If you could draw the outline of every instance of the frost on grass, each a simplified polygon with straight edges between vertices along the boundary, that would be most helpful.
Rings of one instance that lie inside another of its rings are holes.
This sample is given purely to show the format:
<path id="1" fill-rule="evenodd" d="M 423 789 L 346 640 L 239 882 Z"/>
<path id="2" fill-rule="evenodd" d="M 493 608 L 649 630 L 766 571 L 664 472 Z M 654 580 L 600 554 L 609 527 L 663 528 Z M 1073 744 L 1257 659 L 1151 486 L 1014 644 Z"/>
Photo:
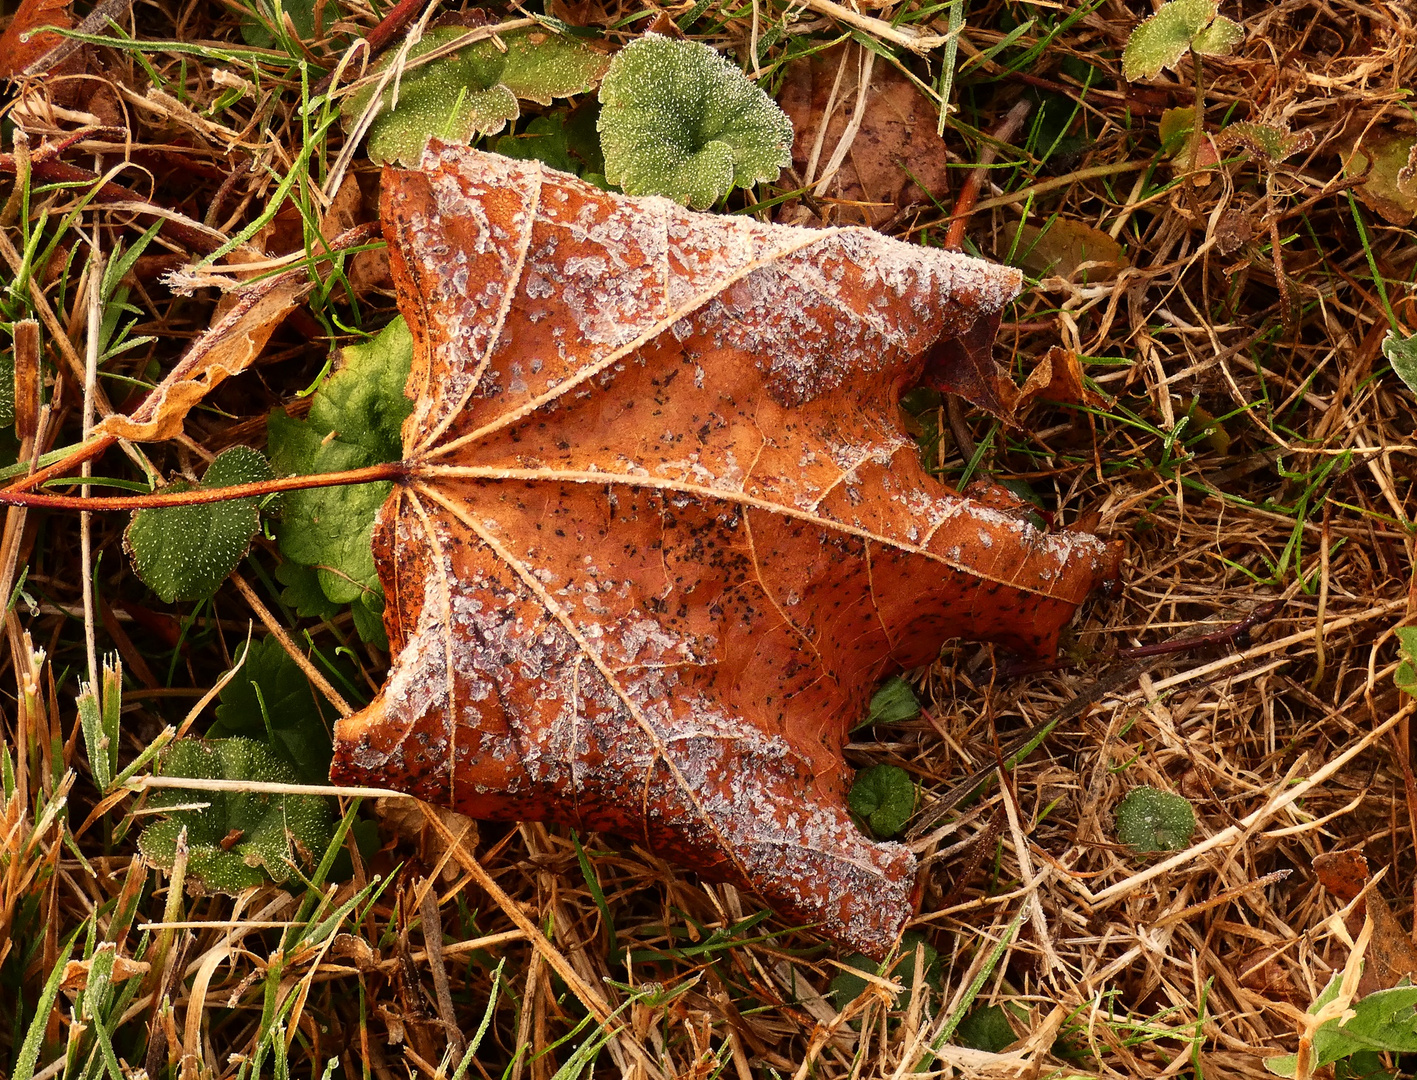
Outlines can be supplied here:
<path id="1" fill-rule="evenodd" d="M 705 44 L 645 34 L 617 54 L 601 85 L 599 122 L 607 179 L 632 195 L 659 194 L 699 209 L 710 207 L 733 188 L 774 180 L 791 161 L 792 125 L 785 113 L 759 88 L 716 51 Z"/>

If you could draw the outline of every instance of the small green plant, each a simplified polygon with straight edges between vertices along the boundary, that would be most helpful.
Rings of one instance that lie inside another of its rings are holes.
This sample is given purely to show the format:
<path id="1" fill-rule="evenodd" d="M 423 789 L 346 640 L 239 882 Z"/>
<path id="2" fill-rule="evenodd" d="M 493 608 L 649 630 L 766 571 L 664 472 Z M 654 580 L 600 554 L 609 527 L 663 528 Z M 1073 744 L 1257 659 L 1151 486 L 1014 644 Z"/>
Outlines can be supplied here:
<path id="1" fill-rule="evenodd" d="M 1390 989 L 1380 990 L 1352 1002 L 1343 1015 L 1326 1021 L 1314 1032 L 1310 1068 L 1313 1072 L 1346 1059 L 1350 1067 L 1347 1071 L 1350 1076 L 1371 1075 L 1371 1070 L 1363 1066 L 1378 1064 L 1376 1057 L 1382 1053 L 1417 1053 L 1417 988 L 1404 983 Z M 1335 974 L 1308 1011 L 1316 1015 L 1338 996 L 1343 978 L 1340 972 Z M 1269 1058 L 1264 1063 L 1268 1071 L 1284 1077 L 1297 1075 L 1297 1054 Z"/>
<path id="2" fill-rule="evenodd" d="M 95 785 L 101 793 L 106 793 L 117 774 L 122 692 L 122 668 L 115 654 L 105 658 L 100 680 L 101 686 L 97 689 L 90 683 L 81 683 L 77 701 L 78 713 L 91 773 Z"/>
<path id="3" fill-rule="evenodd" d="M 577 175 L 601 187 L 605 187 L 604 161 L 596 128 L 596 112 L 583 106 L 570 113 L 561 111 L 533 118 L 522 132 L 500 136 L 494 146 L 496 153 L 523 160 L 538 160 L 549 167 Z"/>
<path id="4" fill-rule="evenodd" d="M 1174 68 L 1189 50 L 1197 57 L 1229 55 L 1243 39 L 1245 31 L 1237 22 L 1218 14 L 1218 0 L 1171 0 L 1133 31 L 1123 52 L 1123 74 L 1128 81 L 1155 78 L 1163 69 Z"/>
<path id="5" fill-rule="evenodd" d="M 882 839 L 892 838 L 902 831 L 914 811 L 916 790 L 907 773 L 897 766 L 880 764 L 867 768 L 858 774 L 848 796 L 849 808 L 868 824 L 872 833 Z"/>
<path id="6" fill-rule="evenodd" d="M 1389 329 L 1382 343 L 1382 353 L 1391 365 L 1393 370 L 1411 392 L 1417 393 L 1417 335 L 1404 337 Z M 1413 656 L 1412 645 L 1417 642 L 1410 643 L 1404 637 L 1402 646 L 1409 659 Z M 1417 634 L 1417 629 L 1409 628 L 1410 632 Z"/>
<path id="7" fill-rule="evenodd" d="M 536 29 L 500 34 L 501 47 L 492 40 L 479 40 L 452 54 L 402 72 L 383 89 L 376 115 L 368 129 L 366 149 L 371 161 L 416 166 L 430 138 L 467 143 L 476 135 L 496 133 L 520 116 L 519 98 L 548 106 L 553 99 L 590 91 L 609 63 L 605 54 L 575 40 Z M 409 61 L 457 40 L 469 33 L 466 27 L 451 26 L 429 29 L 407 55 Z M 375 82 L 347 100 L 340 117 L 347 131 L 353 130 L 370 106 L 378 86 Z M 385 58 L 372 70 L 376 75 L 392 62 Z"/>
<path id="8" fill-rule="evenodd" d="M 709 208 L 733 188 L 776 179 L 781 169 L 791 163 L 792 124 L 784 112 L 760 89 L 716 51 L 705 44 L 646 34 L 617 53 L 600 86 L 601 113 L 598 124 L 608 180 L 632 195 L 660 194 L 697 209 Z"/>
<path id="9" fill-rule="evenodd" d="M 1019 1039 L 1010 1022 L 1008 1010 L 1001 1004 L 976 1006 L 962 1018 L 955 1032 L 954 1042 L 959 1045 L 991 1053 L 999 1053 Z"/>
<path id="10" fill-rule="evenodd" d="M 307 419 L 295 420 L 277 409 L 267 419 L 272 466 L 282 475 L 324 473 L 400 459 L 401 425 L 413 406 L 403 392 L 412 361 L 412 338 L 402 318 L 397 318 L 368 343 L 343 349 L 341 366 L 315 393 Z M 382 622 L 383 594 L 374 565 L 371 538 L 375 513 L 392 487 L 384 481 L 347 488 L 318 488 L 286 494 L 278 534 L 281 551 L 289 561 L 276 575 L 287 588 L 282 597 L 303 617 L 329 617 L 343 605 L 352 605 L 356 629 L 364 640 L 386 645 Z"/>
<path id="11" fill-rule="evenodd" d="M 921 712 L 921 706 L 910 684 L 897 675 L 886 680 L 871 698 L 866 717 L 852 729 L 853 731 L 879 723 L 887 724 L 903 722 L 918 717 Z"/>
<path id="12" fill-rule="evenodd" d="M 1402 659 L 1394 675 L 1394 683 L 1401 690 L 1411 696 L 1417 696 L 1417 627 L 1398 627 L 1395 631 L 1398 640 Z"/>
<path id="13" fill-rule="evenodd" d="M 300 866 L 308 867 L 324 853 L 334 834 L 336 820 L 331 799 L 319 796 L 171 788 L 153 790 L 148 801 L 149 809 L 168 810 L 166 817 L 147 826 L 138 841 L 143 855 L 164 870 L 173 868 L 180 836 L 185 832 L 189 856 L 187 875 L 199 879 L 208 891 L 233 894 L 270 880 L 280 883 L 290 880 Z M 173 743 L 161 754 L 158 771 L 161 775 L 193 779 L 216 779 L 296 784 L 300 779 L 293 766 L 265 744 L 244 737 L 207 741 L 184 739 Z"/>
<path id="14" fill-rule="evenodd" d="M 166 602 L 204 600 L 210 598 L 241 562 L 261 524 L 257 497 L 211 503 L 140 510 L 135 512 L 125 534 L 125 544 L 139 578 Z M 196 489 L 221 487 L 272 479 L 271 466 L 261 454 L 248 447 L 232 447 L 213 460 Z M 168 486 L 168 492 L 192 490 L 195 486 L 179 479 Z"/>
<path id="15" fill-rule="evenodd" d="M 1142 786 L 1132 790 L 1115 808 L 1116 833 L 1119 841 L 1139 854 L 1182 850 L 1189 845 L 1196 823 L 1193 807 L 1184 797 L 1149 786 Z"/>
<path id="16" fill-rule="evenodd" d="M 252 643 L 240 669 L 221 691 L 215 720 L 207 732 L 209 738 L 246 737 L 264 741 L 294 767 L 303 783 L 325 784 L 333 751 L 330 731 L 321 715 L 321 702 L 305 675 L 275 637 L 268 636 Z"/>
<path id="17" fill-rule="evenodd" d="M 843 963 L 856 971 L 891 979 L 901 985 L 904 991 L 897 1003 L 897 1008 L 903 1011 L 911 1008 L 918 952 L 923 958 L 922 979 L 926 987 L 938 991 L 941 987 L 937 950 L 917 931 L 909 931 L 903 935 L 895 960 L 880 964 L 861 953 L 854 953 L 844 958 Z M 842 970 L 830 982 L 828 993 L 840 1009 L 861 995 L 869 985 L 866 979 L 850 970 Z"/>

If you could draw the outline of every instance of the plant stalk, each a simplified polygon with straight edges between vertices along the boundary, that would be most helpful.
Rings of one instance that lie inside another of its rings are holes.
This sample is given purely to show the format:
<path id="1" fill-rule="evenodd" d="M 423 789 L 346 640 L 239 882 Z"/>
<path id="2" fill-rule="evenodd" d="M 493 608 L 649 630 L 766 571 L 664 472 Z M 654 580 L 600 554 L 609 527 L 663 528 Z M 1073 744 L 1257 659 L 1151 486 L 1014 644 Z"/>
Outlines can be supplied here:
<path id="1" fill-rule="evenodd" d="M 259 497 L 289 491 L 387 481 L 399 482 L 408 475 L 408 466 L 402 462 L 388 462 L 345 471 L 283 477 L 222 487 L 189 489 L 176 492 L 156 492 L 146 495 L 111 497 L 90 497 L 58 495 L 29 491 L 0 490 L 0 505 L 92 512 L 107 511 L 125 511 L 205 504 L 244 498 Z"/>

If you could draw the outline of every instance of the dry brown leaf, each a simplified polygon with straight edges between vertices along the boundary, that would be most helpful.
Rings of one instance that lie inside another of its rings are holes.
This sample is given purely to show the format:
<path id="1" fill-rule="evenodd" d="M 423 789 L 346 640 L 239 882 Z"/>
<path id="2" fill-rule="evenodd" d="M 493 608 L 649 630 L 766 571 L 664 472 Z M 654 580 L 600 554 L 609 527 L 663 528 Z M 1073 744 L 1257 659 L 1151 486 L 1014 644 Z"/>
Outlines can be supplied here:
<path id="1" fill-rule="evenodd" d="M 1120 244 L 1105 232 L 1081 222 L 1059 217 L 1042 226 L 1023 224 L 1005 231 L 1004 238 L 1014 245 L 1017 264 L 1035 276 L 1055 276 L 1070 280 L 1081 270 L 1087 281 L 1094 283 L 1115 278 L 1117 270 L 1127 263 Z"/>
<path id="2" fill-rule="evenodd" d="M 1365 966 L 1359 986 L 1359 995 L 1394 987 L 1402 978 L 1417 974 L 1417 949 L 1377 887 L 1368 888 L 1370 873 L 1367 861 L 1358 848 L 1317 855 L 1312 864 L 1321 884 L 1346 905 L 1368 889 L 1362 900 L 1349 915 L 1347 923 L 1350 933 L 1356 935 L 1366 916 L 1373 921 L 1373 934 L 1365 956 Z"/>
<path id="3" fill-rule="evenodd" d="M 69 0 L 21 0 L 19 7 L 4 32 L 0 34 L 0 78 L 10 78 L 20 75 L 31 64 L 38 60 L 64 40 L 59 34 L 52 31 L 30 33 L 37 28 L 47 26 L 70 28 L 75 24 L 69 12 Z"/>
<path id="4" fill-rule="evenodd" d="M 313 286 L 302 268 L 240 290 L 236 304 L 214 326 L 197 340 L 175 367 L 131 416 L 110 415 L 94 429 L 94 436 L 126 439 L 137 442 L 167 440 L 181 433 L 187 414 L 226 378 L 244 371 L 259 354 L 276 328 Z"/>
<path id="5" fill-rule="evenodd" d="M 1411 182 L 1411 158 L 1417 154 L 1417 140 L 1412 136 L 1376 131 L 1366 135 L 1343 155 L 1344 174 L 1348 176 L 1365 176 L 1365 182 L 1354 189 L 1357 196 L 1366 206 L 1393 224 L 1404 226 L 1412 222 L 1417 211 L 1417 193 Z"/>
<path id="6" fill-rule="evenodd" d="M 911 81 L 884 61 L 874 64 L 862 122 L 843 165 L 821 196 L 844 203 L 836 208 L 837 222 L 880 225 L 910 203 L 944 199 L 950 185 L 945 141 L 936 133 L 936 110 Z M 858 96 L 858 71 L 854 60 L 849 57 L 829 118 L 826 113 L 846 48 L 844 44 L 789 65 L 779 102 L 794 124 L 793 163 L 800 176 L 805 174 L 824 119 L 828 122 L 816 163 L 819 176 L 846 130 Z"/>
<path id="7" fill-rule="evenodd" d="M 619 197 L 533 163 L 435 144 L 420 171 L 386 171 L 382 216 L 401 302 L 416 343 L 403 445 L 408 473 L 382 509 L 374 537 L 395 664 L 374 704 L 338 725 L 334 779 L 394 786 L 478 818 L 547 820 L 620 834 L 715 878 L 753 889 L 784 914 L 876 956 L 886 951 L 913 908 L 916 860 L 906 846 L 870 842 L 848 815 L 842 744 L 883 675 L 932 660 L 946 637 L 984 638 L 1032 655 L 1048 654 L 1083 596 L 1116 571 L 1117 551 L 1088 534 L 1040 532 L 1024 516 L 977 505 L 930 480 L 899 418 L 898 394 L 918 379 L 929 345 L 999 311 L 1020 284 L 1017 273 L 954 253 L 903 244 L 862 229 L 805 230 L 690 212 L 664 199 Z"/>

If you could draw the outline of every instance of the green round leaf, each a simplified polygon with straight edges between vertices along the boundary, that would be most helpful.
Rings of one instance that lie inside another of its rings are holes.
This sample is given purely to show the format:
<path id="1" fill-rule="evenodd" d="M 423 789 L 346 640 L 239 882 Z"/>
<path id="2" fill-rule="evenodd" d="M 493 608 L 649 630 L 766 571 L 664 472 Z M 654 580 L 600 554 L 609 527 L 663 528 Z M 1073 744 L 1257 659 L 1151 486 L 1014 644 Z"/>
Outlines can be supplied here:
<path id="1" fill-rule="evenodd" d="M 907 773 L 898 767 L 884 764 L 871 767 L 859 773 L 848 796 L 848 803 L 852 811 L 867 821 L 873 833 L 880 838 L 889 839 L 902 831 L 914 810 L 915 788 Z"/>
<path id="2" fill-rule="evenodd" d="M 139 577 L 166 602 L 208 599 L 241 562 L 259 526 L 258 500 L 253 497 L 214 503 L 142 510 L 135 512 L 125 535 L 125 544 Z M 198 488 L 207 489 L 270 479 L 274 475 L 264 457 L 249 447 L 232 447 L 212 462 Z M 178 480 L 166 489 L 177 492 L 191 490 L 191 485 Z"/>
<path id="3" fill-rule="evenodd" d="M 308 867 L 321 857 L 333 837 L 336 821 L 331 798 L 315 796 L 163 788 L 151 792 L 147 805 L 154 809 L 172 808 L 166 818 L 146 827 L 138 842 L 143 855 L 161 868 L 172 869 L 179 834 L 185 827 L 189 852 L 188 875 L 201 881 L 209 891 L 231 893 L 272 880 L 281 883 L 292 878 L 296 866 Z M 242 738 L 205 741 L 186 738 L 173 743 L 161 755 L 158 772 L 166 776 L 298 784 L 294 767 L 262 743 Z"/>
<path id="4" fill-rule="evenodd" d="M 1115 808 L 1117 839 L 1137 853 L 1146 853 L 1182 850 L 1189 845 L 1196 823 L 1193 807 L 1184 797 L 1149 786 L 1134 788 Z"/>
<path id="5" fill-rule="evenodd" d="M 1202 56 L 1228 56 L 1244 38 L 1244 29 L 1240 24 L 1226 17 L 1221 16 L 1216 18 L 1192 39 L 1191 44 L 1193 51 Z"/>
<path id="6" fill-rule="evenodd" d="M 604 55 L 575 40 L 540 31 L 531 30 L 502 35 L 505 53 L 490 40 L 478 41 L 455 53 L 402 72 L 395 85 L 385 86 L 376 116 L 368 130 L 366 149 L 371 161 L 417 166 L 430 137 L 467 144 L 474 135 L 496 133 L 519 116 L 518 96 L 547 105 L 552 99 L 590 90 L 608 62 Z M 467 35 L 467 28 L 452 26 L 429 29 L 407 55 L 411 60 Z M 372 84 L 346 102 L 340 115 L 346 130 L 351 130 L 370 105 L 376 86 Z M 388 57 L 373 68 L 374 74 L 383 70 L 391 61 Z"/>
<path id="7" fill-rule="evenodd" d="M 608 180 L 633 195 L 661 194 L 700 210 L 712 205 L 732 188 L 775 179 L 791 159 L 792 125 L 785 113 L 759 88 L 708 45 L 647 34 L 617 53 L 600 87 L 602 110 L 598 121 Z"/>
<path id="8" fill-rule="evenodd" d="M 1217 0 L 1171 0 L 1134 30 L 1123 52 L 1123 75 L 1128 80 L 1155 78 L 1164 68 L 1172 68 L 1191 47 L 1193 39 L 1216 18 L 1218 7 Z"/>

